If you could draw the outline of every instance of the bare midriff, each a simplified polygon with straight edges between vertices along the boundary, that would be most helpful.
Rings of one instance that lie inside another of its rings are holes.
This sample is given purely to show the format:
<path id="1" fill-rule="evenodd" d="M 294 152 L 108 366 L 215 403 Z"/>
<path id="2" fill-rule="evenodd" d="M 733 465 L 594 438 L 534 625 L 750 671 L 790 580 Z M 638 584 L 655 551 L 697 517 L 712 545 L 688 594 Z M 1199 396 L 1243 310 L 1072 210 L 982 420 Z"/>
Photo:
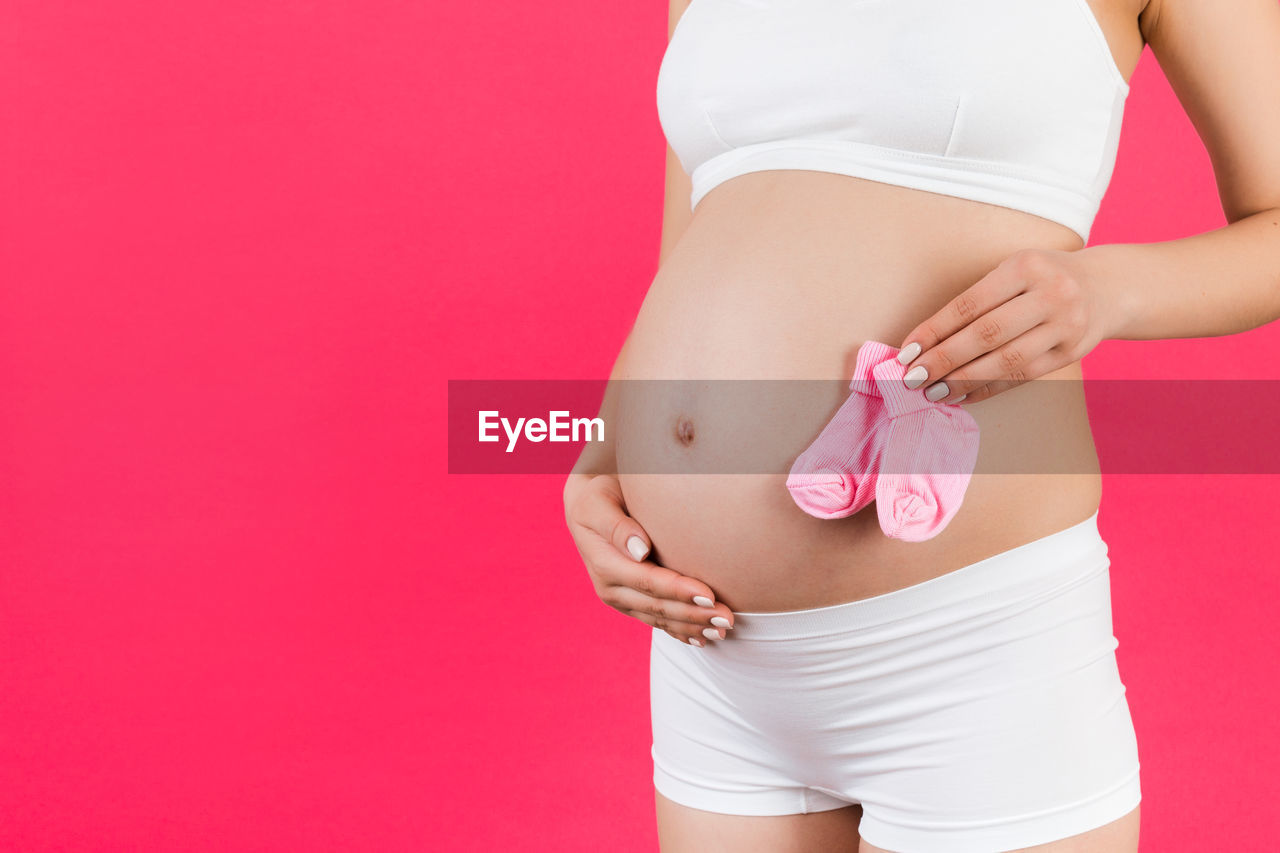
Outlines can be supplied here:
<path id="1" fill-rule="evenodd" d="M 722 602 L 735 611 L 778 611 L 818 607 L 858 600 L 920 583 L 1084 521 L 1100 506 L 1101 481 L 1077 362 L 1047 375 L 1054 393 L 1037 393 L 1038 380 L 964 407 L 980 425 L 979 460 L 959 510 L 941 534 L 920 543 L 889 538 L 881 531 L 875 503 L 845 519 L 827 520 L 807 516 L 792 500 L 784 482 L 791 463 L 815 438 L 846 398 L 856 350 L 868 339 L 898 346 L 907 333 L 1019 249 L 1078 250 L 1081 238 L 1064 225 L 1012 209 L 840 175 L 810 171 L 766 171 L 735 177 L 709 192 L 653 280 L 614 374 L 622 380 L 671 380 L 672 394 L 656 395 L 631 389 L 661 383 L 619 383 L 615 433 L 619 477 L 628 511 L 649 533 L 658 562 L 708 584 Z M 783 416 L 752 420 L 689 380 L 825 380 L 826 394 L 798 393 Z M 737 473 L 728 459 L 752 458 L 751 472 Z"/>

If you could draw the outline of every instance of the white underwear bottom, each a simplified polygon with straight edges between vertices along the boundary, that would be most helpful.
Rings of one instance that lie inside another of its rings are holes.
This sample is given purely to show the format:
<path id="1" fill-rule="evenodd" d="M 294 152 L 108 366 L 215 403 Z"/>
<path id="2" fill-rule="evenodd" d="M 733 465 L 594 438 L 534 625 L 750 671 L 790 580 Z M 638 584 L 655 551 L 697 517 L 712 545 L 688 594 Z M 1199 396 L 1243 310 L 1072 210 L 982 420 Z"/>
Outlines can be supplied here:
<path id="1" fill-rule="evenodd" d="M 696 809 L 739 815 L 784 815 L 863 805 L 860 835 L 874 846 L 905 853 L 993 853 L 1057 840 L 1110 823 L 1134 809 L 1141 799 L 1137 742 L 1114 652 L 1107 546 L 1099 534 L 1096 514 L 1079 524 L 925 582 L 868 599 L 806 610 L 735 614 L 735 626 L 726 638 L 698 649 L 653 629 L 651 649 L 651 706 L 655 789 L 665 797 Z"/>

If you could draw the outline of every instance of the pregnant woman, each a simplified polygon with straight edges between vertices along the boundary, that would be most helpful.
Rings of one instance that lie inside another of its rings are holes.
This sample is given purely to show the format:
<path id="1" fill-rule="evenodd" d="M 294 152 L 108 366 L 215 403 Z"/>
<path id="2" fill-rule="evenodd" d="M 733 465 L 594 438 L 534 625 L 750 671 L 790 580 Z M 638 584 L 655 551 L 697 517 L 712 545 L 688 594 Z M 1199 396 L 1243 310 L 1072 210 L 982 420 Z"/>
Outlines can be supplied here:
<path id="1" fill-rule="evenodd" d="M 589 445 L 564 486 L 566 521 L 602 600 L 652 627 L 651 694 L 658 833 L 665 853 L 1137 851 L 1140 791 L 1137 742 L 1114 656 L 1107 547 L 1099 535 L 1100 478 L 1078 361 L 1102 340 L 1219 336 L 1253 328 L 1280 317 L 1280 7 L 1268 0 L 793 0 L 672 0 L 670 40 L 657 77 L 658 114 L 669 144 L 660 267 L 614 367 L 602 408 L 610 442 Z M 960 509 L 937 535 L 917 542 L 886 535 L 872 507 L 835 520 L 806 515 L 785 488 L 788 470 L 845 403 L 857 350 L 869 340 L 900 348 L 907 389 L 970 414 L 980 429 L 980 453 Z M 1084 246 L 1111 177 L 1132 70 L 1149 43 L 1210 154 L 1228 226 L 1168 243 Z M 752 388 L 830 387 L 749 418 L 735 396 L 746 378 Z"/>

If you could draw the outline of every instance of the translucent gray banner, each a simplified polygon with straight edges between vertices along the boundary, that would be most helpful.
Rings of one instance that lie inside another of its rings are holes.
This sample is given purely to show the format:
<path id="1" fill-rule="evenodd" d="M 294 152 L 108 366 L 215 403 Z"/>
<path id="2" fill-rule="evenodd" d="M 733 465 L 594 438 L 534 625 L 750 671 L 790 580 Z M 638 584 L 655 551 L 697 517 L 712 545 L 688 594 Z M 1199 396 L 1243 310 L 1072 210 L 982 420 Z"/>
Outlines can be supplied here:
<path id="1" fill-rule="evenodd" d="M 459 474 L 568 474 L 585 448 L 615 461 L 618 472 L 636 474 L 786 474 L 796 459 L 849 404 L 874 408 L 883 394 L 869 382 L 851 390 L 850 382 L 825 380 L 523 380 L 449 380 L 448 472 Z M 979 428 L 979 451 L 973 474 L 1080 474 L 1098 471 L 1123 474 L 1280 474 L 1280 383 L 1273 380 L 1055 380 L 1039 379 L 974 404 L 930 406 L 880 422 L 887 441 L 913 442 L 922 452 L 889 454 L 903 470 L 881 469 L 885 473 L 967 473 L 944 463 L 945 454 L 929 452 L 951 440 L 948 423 L 958 418 L 932 409 L 963 409 Z M 851 446 L 849 465 L 857 466 Z"/>

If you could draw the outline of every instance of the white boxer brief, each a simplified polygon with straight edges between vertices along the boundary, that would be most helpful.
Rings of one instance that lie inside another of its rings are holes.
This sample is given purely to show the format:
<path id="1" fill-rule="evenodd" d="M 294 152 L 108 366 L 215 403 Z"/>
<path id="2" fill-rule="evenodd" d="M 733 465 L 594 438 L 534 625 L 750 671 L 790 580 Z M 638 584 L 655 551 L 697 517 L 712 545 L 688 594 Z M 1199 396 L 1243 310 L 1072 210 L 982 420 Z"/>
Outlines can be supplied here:
<path id="1" fill-rule="evenodd" d="M 778 815 L 814 812 L 862 804 L 861 836 L 875 846 L 905 853 L 994 853 L 1062 839 L 1110 823 L 1136 808 L 1141 798 L 1136 737 L 1115 655 L 1107 552 L 1094 515 L 1079 524 L 921 583 L 872 598 L 807 610 L 737 613 L 728 638 L 697 648 L 654 628 L 651 646 L 651 704 L 655 787 L 662 795 L 689 807 L 735 815 Z"/>

